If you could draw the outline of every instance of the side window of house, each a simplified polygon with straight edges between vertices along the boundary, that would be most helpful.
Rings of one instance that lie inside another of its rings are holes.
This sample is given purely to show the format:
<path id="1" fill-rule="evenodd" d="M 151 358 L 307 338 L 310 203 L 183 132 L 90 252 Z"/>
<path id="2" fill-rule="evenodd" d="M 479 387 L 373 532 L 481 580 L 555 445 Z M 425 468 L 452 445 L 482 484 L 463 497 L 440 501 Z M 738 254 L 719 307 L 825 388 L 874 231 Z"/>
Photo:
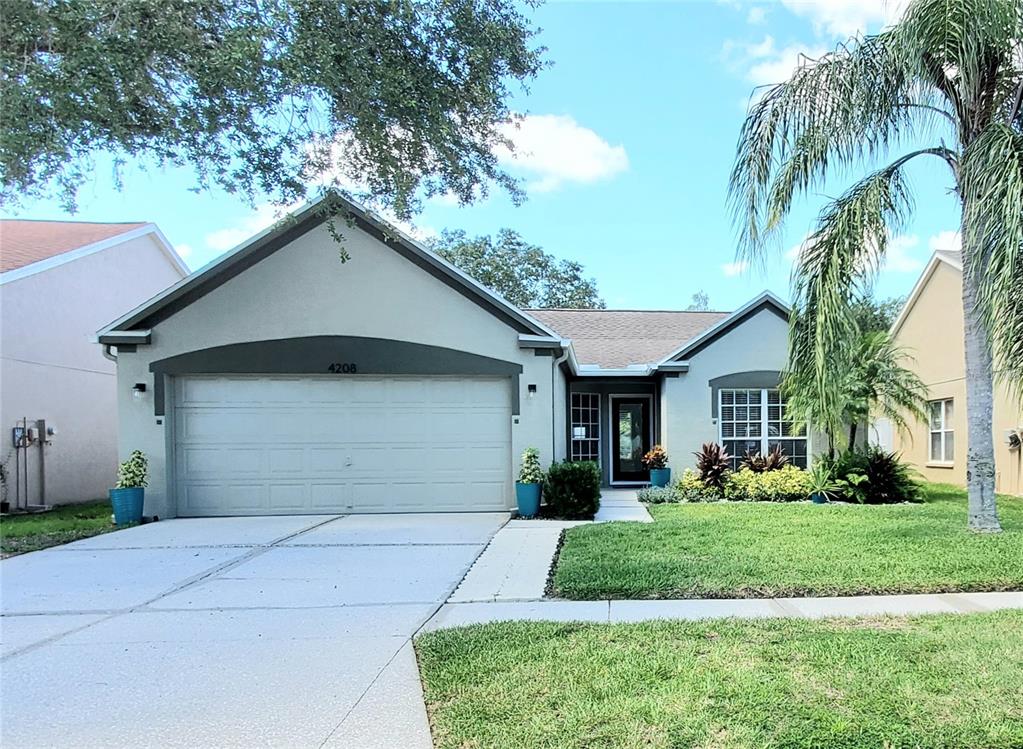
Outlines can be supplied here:
<path id="1" fill-rule="evenodd" d="M 930 429 L 929 462 L 952 464 L 954 461 L 955 444 L 953 426 L 953 399 L 944 399 L 929 402 L 929 423 Z"/>
<path id="2" fill-rule="evenodd" d="M 599 404 L 600 396 L 596 393 L 571 393 L 571 445 L 570 456 L 572 461 L 599 461 L 600 428 L 599 421 Z"/>
<path id="3" fill-rule="evenodd" d="M 732 469 L 737 469 L 744 454 L 748 451 L 765 454 L 777 446 L 787 455 L 791 463 L 804 469 L 807 465 L 807 442 L 806 431 L 793 425 L 787 420 L 786 403 L 777 389 L 721 389 L 719 393 L 719 438 L 722 445 L 731 456 Z"/>

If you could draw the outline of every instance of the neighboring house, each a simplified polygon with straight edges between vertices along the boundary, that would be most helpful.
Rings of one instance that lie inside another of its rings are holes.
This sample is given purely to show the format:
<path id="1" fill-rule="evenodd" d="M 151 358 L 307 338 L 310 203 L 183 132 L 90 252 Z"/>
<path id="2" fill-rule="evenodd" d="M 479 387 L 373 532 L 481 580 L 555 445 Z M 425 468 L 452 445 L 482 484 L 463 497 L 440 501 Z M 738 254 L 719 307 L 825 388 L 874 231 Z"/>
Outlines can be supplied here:
<path id="1" fill-rule="evenodd" d="M 677 469 L 690 465 L 702 442 L 722 440 L 737 454 L 748 445 L 765 450 L 778 441 L 802 464 L 808 452 L 805 438 L 788 436 L 776 387 L 786 354 L 787 308 L 766 292 L 734 313 L 519 310 L 362 208 L 346 203 L 350 221 L 337 222 L 351 260 L 344 263 L 317 204 L 264 232 L 99 331 L 99 341 L 117 354 L 121 455 L 140 448 L 152 459 L 146 513 L 173 516 L 294 513 L 506 510 L 514 505 L 513 482 L 522 450 L 537 446 L 545 463 L 566 458 L 599 460 L 606 484 L 633 485 L 648 480 L 638 458 L 656 441 L 665 444 Z"/>
<path id="2" fill-rule="evenodd" d="M 117 455 L 116 373 L 114 363 L 105 358 L 95 342 L 96 327 L 188 274 L 188 270 L 155 225 L 146 223 L 97 223 L 50 221 L 4 220 L 0 222 L 0 420 L 6 497 L 12 506 L 55 504 L 103 497 L 116 478 Z M 25 419 L 28 434 L 15 449 L 13 430 L 22 426 Z"/>
<path id="3" fill-rule="evenodd" d="M 892 334 L 897 344 L 906 349 L 912 358 L 905 364 L 920 377 L 928 389 L 928 423 L 912 422 L 907 434 L 900 434 L 884 424 L 879 431 L 927 480 L 965 485 L 967 448 L 964 337 L 964 318 L 962 304 L 962 263 L 959 253 L 938 250 L 930 260 L 892 328 Z M 1023 464 L 1018 436 L 1023 434 L 1023 407 L 1012 399 L 1004 383 L 996 381 L 993 426 L 996 466 L 996 491 L 1023 495 Z"/>

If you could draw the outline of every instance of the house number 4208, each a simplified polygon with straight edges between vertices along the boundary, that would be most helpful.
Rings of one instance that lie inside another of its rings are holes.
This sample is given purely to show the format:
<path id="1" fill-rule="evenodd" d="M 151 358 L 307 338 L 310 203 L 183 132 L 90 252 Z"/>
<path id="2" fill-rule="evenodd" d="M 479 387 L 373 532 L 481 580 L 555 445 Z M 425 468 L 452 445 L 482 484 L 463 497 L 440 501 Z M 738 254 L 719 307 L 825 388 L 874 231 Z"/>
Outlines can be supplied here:
<path id="1" fill-rule="evenodd" d="M 328 372 L 336 374 L 357 374 L 357 367 L 355 363 L 331 362 L 327 368 Z"/>

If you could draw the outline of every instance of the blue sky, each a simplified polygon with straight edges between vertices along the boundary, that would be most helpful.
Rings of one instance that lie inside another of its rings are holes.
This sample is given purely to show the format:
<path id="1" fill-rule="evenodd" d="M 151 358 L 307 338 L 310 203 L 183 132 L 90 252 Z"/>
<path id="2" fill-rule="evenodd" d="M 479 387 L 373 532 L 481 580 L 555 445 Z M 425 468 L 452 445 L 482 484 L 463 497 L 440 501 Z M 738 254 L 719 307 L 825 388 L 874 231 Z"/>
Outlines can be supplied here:
<path id="1" fill-rule="evenodd" d="M 725 202 L 727 178 L 745 107 L 754 86 L 787 78 L 802 51 L 814 57 L 856 31 L 875 31 L 899 12 L 886 0 L 779 0 L 775 2 L 709 1 L 703 2 L 552 2 L 532 12 L 553 65 L 511 103 L 526 119 L 514 136 L 519 154 L 506 165 L 527 184 L 529 199 L 518 208 L 497 190 L 485 201 L 466 208 L 432 200 L 416 220 L 415 232 L 423 237 L 447 228 L 482 234 L 509 227 L 558 256 L 582 261 L 611 308 L 684 309 L 694 292 L 704 289 L 716 309 L 732 309 L 767 287 L 787 299 L 791 259 L 785 255 L 807 235 L 822 199 L 804 200 L 792 216 L 783 244 L 762 270 L 736 265 L 734 234 Z M 157 223 L 195 269 L 272 221 L 272 208 L 254 208 L 223 193 L 194 194 L 192 174 L 186 170 L 126 170 L 121 191 L 115 189 L 107 167 L 101 166 L 81 192 L 76 219 L 99 221 L 145 220 Z M 933 249 L 955 247 L 959 210 L 949 191 L 951 180 L 941 164 L 920 163 L 909 172 L 918 199 L 915 220 L 893 240 L 892 258 L 878 282 L 879 295 L 907 294 Z M 6 215 L 27 218 L 69 218 L 56 200 L 34 202 Z M 828 183 L 821 193 L 837 195 L 855 175 Z"/>

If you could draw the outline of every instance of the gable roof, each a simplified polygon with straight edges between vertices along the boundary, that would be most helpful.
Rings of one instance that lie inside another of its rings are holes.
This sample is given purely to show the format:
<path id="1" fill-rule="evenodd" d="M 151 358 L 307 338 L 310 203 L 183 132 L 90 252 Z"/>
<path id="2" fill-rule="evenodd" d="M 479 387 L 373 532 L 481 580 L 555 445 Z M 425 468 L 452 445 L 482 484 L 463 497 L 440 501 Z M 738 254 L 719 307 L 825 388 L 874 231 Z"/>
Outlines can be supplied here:
<path id="1" fill-rule="evenodd" d="M 6 272 L 131 231 L 146 225 L 140 222 L 124 223 L 101 223 L 34 220 L 4 219 L 0 221 L 0 272 Z"/>
<path id="2" fill-rule="evenodd" d="M 695 311 L 661 311 L 582 309 L 530 309 L 528 313 L 553 329 L 565 339 L 570 339 L 580 365 L 596 365 L 605 369 L 617 369 L 639 364 L 658 362 L 684 342 L 693 338 L 730 314 L 725 312 Z"/>
<path id="3" fill-rule="evenodd" d="M 961 273 L 963 269 L 961 253 L 957 251 L 937 250 L 931 257 L 906 300 L 896 319 L 892 325 L 889 332 L 893 337 L 897 334 L 935 271 L 940 264 L 948 265 Z"/>
<path id="4" fill-rule="evenodd" d="M 155 224 L 142 222 L 103 223 L 5 219 L 0 221 L 0 283 L 7 283 L 36 274 L 137 238 L 149 235 L 182 277 L 190 270 Z"/>
<path id="5" fill-rule="evenodd" d="M 148 341 L 148 329 L 209 293 L 221 285 L 327 221 L 339 209 L 338 220 L 347 221 L 393 250 L 522 333 L 554 337 L 554 331 L 516 307 L 372 212 L 331 190 L 322 197 L 294 212 L 180 281 L 152 299 L 101 329 L 97 334 L 99 342 L 111 344 Z"/>

